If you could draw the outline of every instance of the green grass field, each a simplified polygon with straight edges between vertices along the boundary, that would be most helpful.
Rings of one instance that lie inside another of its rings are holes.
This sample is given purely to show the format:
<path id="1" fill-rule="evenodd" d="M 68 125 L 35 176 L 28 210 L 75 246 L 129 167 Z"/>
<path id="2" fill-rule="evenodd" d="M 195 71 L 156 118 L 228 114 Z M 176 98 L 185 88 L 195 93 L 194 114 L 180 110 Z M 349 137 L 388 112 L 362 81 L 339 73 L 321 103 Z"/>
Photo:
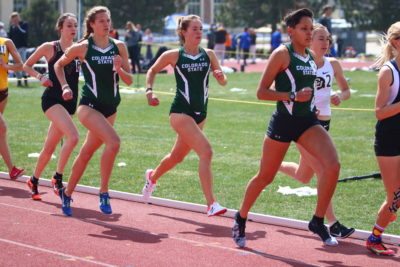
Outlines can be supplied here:
<path id="1" fill-rule="evenodd" d="M 214 149 L 213 167 L 215 193 L 220 203 L 230 208 L 238 208 L 242 199 L 246 185 L 258 169 L 261 147 L 268 121 L 275 107 L 274 102 L 261 102 L 256 99 L 255 93 L 261 73 L 237 73 L 229 75 L 227 87 L 221 87 L 211 78 L 208 122 L 205 131 Z M 126 167 L 115 166 L 111 182 L 111 189 L 139 193 L 143 185 L 143 174 L 145 169 L 156 166 L 162 157 L 169 152 L 176 136 L 169 125 L 168 116 L 169 109 L 175 89 L 174 76 L 159 74 L 154 87 L 162 103 L 156 108 L 147 106 L 143 91 L 131 94 L 122 94 L 122 102 L 119 108 L 116 128 L 122 140 L 122 147 L 115 163 L 126 162 Z M 373 149 L 375 117 L 373 109 L 376 86 L 376 72 L 347 72 L 346 76 L 351 78 L 351 88 L 356 90 L 351 99 L 343 103 L 339 109 L 334 109 L 330 132 L 337 147 L 342 165 L 340 178 L 358 175 L 370 174 L 378 171 Z M 17 88 L 11 83 L 9 101 L 5 115 L 9 129 L 9 141 L 16 164 L 25 168 L 28 175 L 32 174 L 37 158 L 28 158 L 29 153 L 40 152 L 49 123 L 41 111 L 40 99 L 43 89 L 32 84 L 30 89 Z M 359 229 L 370 230 L 375 221 L 376 214 L 385 196 L 384 188 L 381 180 L 369 179 L 338 184 L 334 200 L 337 217 L 345 224 Z M 316 196 L 308 197 L 286 196 L 276 192 L 280 186 L 299 187 L 303 185 L 279 173 L 273 182 L 261 195 L 251 211 L 255 212 L 304 220 L 309 220 L 313 214 L 316 200 Z M 196 154 L 190 153 L 184 162 L 167 174 L 159 182 L 154 196 L 204 204 L 204 200 L 197 173 L 198 160 Z M 99 186 L 99 156 L 97 152 L 81 180 L 82 185 Z M 55 169 L 56 160 L 52 160 L 41 177 L 50 178 Z M 298 161 L 298 153 L 293 144 L 285 160 Z M 387 233 L 400 234 L 399 222 L 395 222 L 387 229 Z M 80 147 L 77 147 L 65 173 L 67 178 L 70 171 L 71 163 Z M 80 130 L 82 143 L 86 132 L 75 118 Z M 145 76 L 141 75 L 134 85 L 143 85 Z M 315 178 L 309 186 L 316 187 Z"/>

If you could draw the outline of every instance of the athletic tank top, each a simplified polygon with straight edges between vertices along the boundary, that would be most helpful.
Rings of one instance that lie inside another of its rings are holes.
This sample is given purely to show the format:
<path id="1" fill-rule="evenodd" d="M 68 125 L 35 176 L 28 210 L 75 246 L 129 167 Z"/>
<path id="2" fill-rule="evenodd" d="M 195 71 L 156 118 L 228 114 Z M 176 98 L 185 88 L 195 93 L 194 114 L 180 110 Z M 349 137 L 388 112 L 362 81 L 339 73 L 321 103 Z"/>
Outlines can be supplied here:
<path id="1" fill-rule="evenodd" d="M 6 45 L 6 42 L 8 39 L 0 37 L 0 57 L 7 65 L 9 58 L 9 52 Z M 7 69 L 0 67 L 0 90 L 5 90 L 7 87 L 8 89 L 8 73 Z"/>
<path id="2" fill-rule="evenodd" d="M 104 49 L 96 46 L 92 37 L 88 37 L 88 49 L 82 66 L 82 70 L 84 75 L 85 83 L 82 89 L 82 97 L 90 99 L 100 104 L 112 106 L 116 106 L 120 103 L 119 84 L 118 86 L 119 77 L 117 73 L 114 69 L 113 60 L 114 56 L 120 54 L 117 46 L 113 40 L 109 37 L 109 46 Z"/>
<path id="3" fill-rule="evenodd" d="M 317 77 L 315 83 L 315 103 L 316 107 L 319 111 L 319 115 L 326 116 L 331 116 L 331 108 L 330 101 L 332 90 L 332 86 L 334 79 L 334 71 L 332 66 L 329 60 L 324 56 L 324 63 L 322 67 L 317 69 Z"/>
<path id="4" fill-rule="evenodd" d="M 53 57 L 48 61 L 48 71 L 49 79 L 52 81 L 53 85 L 52 87 L 47 87 L 42 96 L 47 96 L 53 98 L 63 101 L 62 94 L 61 86 L 57 77 L 54 70 L 54 65 L 57 61 L 64 53 L 62 50 L 61 45 L 59 41 L 54 41 L 53 43 L 54 53 Z M 78 91 L 79 74 L 80 68 L 80 63 L 77 58 L 64 67 L 64 71 L 67 82 L 73 92 L 73 97 L 72 101 L 77 101 Z"/>
<path id="5" fill-rule="evenodd" d="M 294 52 L 292 44 L 285 44 L 285 45 L 289 52 L 290 58 L 290 62 L 288 68 L 278 74 L 275 80 L 276 91 L 283 92 L 295 92 L 299 91 L 305 87 L 309 87 L 314 89 L 314 84 L 316 77 L 317 67 L 308 49 L 306 49 L 306 58 Z M 313 115 L 315 109 L 314 102 L 314 92 L 313 95 L 309 101 L 305 102 L 279 101 L 277 103 L 277 113 L 289 114 L 293 116 L 309 116 Z"/>
<path id="6" fill-rule="evenodd" d="M 186 54 L 182 46 L 179 50 L 179 55 L 178 60 L 174 69 L 175 77 L 177 86 L 176 94 L 172 104 L 171 110 L 174 112 L 194 112 L 199 114 L 207 112 L 208 96 L 208 84 L 210 68 L 210 60 L 206 52 L 203 48 L 199 48 L 199 54 L 194 56 Z"/>
<path id="7" fill-rule="evenodd" d="M 387 103 L 388 105 L 400 102 L 400 73 L 399 68 L 395 60 L 390 61 L 383 64 L 391 69 L 393 78 L 393 82 L 390 88 L 390 96 Z M 400 113 L 398 113 L 391 117 L 382 120 L 378 120 L 376 125 L 376 129 L 383 132 L 391 132 L 400 133 Z"/>

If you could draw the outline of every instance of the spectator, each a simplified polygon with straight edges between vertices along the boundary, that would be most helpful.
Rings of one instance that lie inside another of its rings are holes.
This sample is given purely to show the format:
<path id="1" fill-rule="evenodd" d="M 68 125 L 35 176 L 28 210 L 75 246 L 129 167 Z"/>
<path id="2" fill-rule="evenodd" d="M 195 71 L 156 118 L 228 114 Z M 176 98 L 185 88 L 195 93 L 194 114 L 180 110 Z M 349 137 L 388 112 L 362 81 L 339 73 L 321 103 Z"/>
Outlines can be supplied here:
<path id="1" fill-rule="evenodd" d="M 324 26 L 328 29 L 329 33 L 332 33 L 332 27 L 331 16 L 334 10 L 334 7 L 330 5 L 325 5 L 322 9 L 322 15 L 318 20 L 318 22 Z"/>
<path id="2" fill-rule="evenodd" d="M 152 49 L 153 37 L 152 33 L 150 28 L 147 28 L 144 33 L 143 40 L 146 46 L 145 63 L 146 64 L 148 64 L 153 57 Z"/>
<path id="3" fill-rule="evenodd" d="M 3 37 L 7 38 L 7 33 L 4 28 L 4 23 L 0 21 L 0 37 Z"/>
<path id="4" fill-rule="evenodd" d="M 226 50 L 228 55 L 227 57 L 230 57 L 231 56 L 232 44 L 232 38 L 230 34 L 229 33 L 228 31 L 226 34 L 225 48 L 225 52 Z"/>
<path id="5" fill-rule="evenodd" d="M 250 28 L 249 30 L 250 38 L 250 55 L 252 60 L 252 64 L 255 64 L 256 58 L 256 40 L 257 36 L 254 28 Z"/>
<path id="6" fill-rule="evenodd" d="M 139 60 L 139 62 L 141 58 L 142 60 L 141 51 L 142 44 L 144 33 L 142 30 L 142 25 L 138 23 L 136 25 L 136 29 L 139 34 L 139 49 L 138 54 Z M 139 72 L 140 74 L 140 71 Z"/>
<path id="7" fill-rule="evenodd" d="M 14 43 L 22 59 L 23 63 L 26 61 L 27 55 L 26 51 L 28 46 L 28 25 L 26 22 L 22 21 L 18 12 L 13 12 L 10 17 L 10 26 L 9 37 Z M 28 87 L 27 76 L 24 72 L 16 72 L 17 80 L 18 78 L 17 86 L 22 87 L 21 79 L 23 76 L 24 80 L 24 85 Z"/>
<path id="8" fill-rule="evenodd" d="M 249 54 L 250 46 L 251 42 L 251 38 L 247 27 L 245 27 L 243 32 L 238 36 L 239 44 L 239 49 L 242 55 L 243 62 L 243 66 L 246 66 L 246 59 L 248 58 Z"/>
<path id="9" fill-rule="evenodd" d="M 272 32 L 271 39 L 271 53 L 278 47 L 281 45 L 282 41 L 281 27 L 278 25 L 273 33 Z"/>
<path id="10" fill-rule="evenodd" d="M 331 16 L 334 10 L 334 6 L 330 5 L 324 5 L 322 9 L 322 15 L 318 20 L 319 23 L 326 27 L 329 33 L 332 34 L 332 21 Z M 333 43 L 332 45 L 328 56 L 330 56 L 335 57 L 337 54 Z"/>
<path id="11" fill-rule="evenodd" d="M 214 49 L 215 43 L 215 26 L 213 23 L 210 28 L 210 30 L 207 34 L 207 48 L 210 49 Z"/>
<path id="12" fill-rule="evenodd" d="M 141 39 L 140 33 L 139 33 L 134 25 L 131 21 L 126 22 L 126 27 L 125 40 L 128 50 L 132 68 L 132 73 L 136 73 L 136 65 L 138 68 L 138 73 L 142 72 L 141 71 L 140 62 L 140 52 L 139 43 Z"/>
<path id="13" fill-rule="evenodd" d="M 238 34 L 232 34 L 231 39 L 231 47 L 230 49 L 231 53 L 230 53 L 232 58 L 233 57 L 237 59 L 239 64 L 239 54 L 237 50 L 238 50 L 237 41 L 238 43 L 237 37 L 238 39 Z"/>
<path id="14" fill-rule="evenodd" d="M 225 44 L 226 40 L 227 32 L 223 26 L 224 25 L 220 24 L 215 33 L 215 45 L 214 50 L 217 57 L 220 61 L 221 65 L 223 65 L 225 56 Z"/>

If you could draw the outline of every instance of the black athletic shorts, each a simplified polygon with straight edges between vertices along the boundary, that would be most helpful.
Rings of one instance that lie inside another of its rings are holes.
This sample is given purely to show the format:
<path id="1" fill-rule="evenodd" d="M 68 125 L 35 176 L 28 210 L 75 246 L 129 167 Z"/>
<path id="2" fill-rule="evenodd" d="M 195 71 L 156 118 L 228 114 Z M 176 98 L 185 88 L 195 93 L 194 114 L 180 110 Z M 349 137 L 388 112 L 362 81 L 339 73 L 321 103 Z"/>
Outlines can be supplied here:
<path id="1" fill-rule="evenodd" d="M 294 116 L 287 114 L 281 114 L 277 112 L 274 112 L 268 126 L 267 132 L 267 136 L 272 139 L 277 141 L 284 142 L 289 142 L 294 141 L 296 142 L 305 131 L 315 125 L 320 125 L 319 121 L 315 115 L 304 117 Z"/>
<path id="2" fill-rule="evenodd" d="M 395 156 L 399 156 L 400 154 L 400 132 L 387 132 L 377 131 L 375 135 L 375 140 L 374 145 L 375 155 L 378 156 L 389 156 L 387 157 Z"/>
<path id="3" fill-rule="evenodd" d="M 5 89 L 0 91 L 0 102 L 1 102 L 7 98 L 8 96 L 8 88 Z"/>
<path id="4" fill-rule="evenodd" d="M 329 131 L 330 127 L 330 120 L 319 120 L 320 123 L 323 128 L 327 131 Z"/>
<path id="5" fill-rule="evenodd" d="M 99 112 L 106 118 L 110 117 L 111 116 L 117 112 L 117 106 L 111 105 L 106 105 L 99 103 L 96 102 L 90 99 L 82 97 L 79 103 L 79 105 L 83 105 L 88 106 L 93 109 Z"/>
<path id="6" fill-rule="evenodd" d="M 57 99 L 46 95 L 43 95 L 42 98 L 42 104 L 41 102 L 43 112 L 45 113 L 48 109 L 57 104 L 59 104 L 65 108 L 70 115 L 71 115 L 75 114 L 77 107 L 77 101 L 75 100 L 66 101 Z"/>
<path id="7" fill-rule="evenodd" d="M 200 124 L 202 122 L 206 119 L 207 113 L 205 112 L 175 112 L 172 110 L 171 109 L 170 114 L 172 113 L 181 114 L 185 114 L 191 117 L 195 120 L 196 124 Z"/>

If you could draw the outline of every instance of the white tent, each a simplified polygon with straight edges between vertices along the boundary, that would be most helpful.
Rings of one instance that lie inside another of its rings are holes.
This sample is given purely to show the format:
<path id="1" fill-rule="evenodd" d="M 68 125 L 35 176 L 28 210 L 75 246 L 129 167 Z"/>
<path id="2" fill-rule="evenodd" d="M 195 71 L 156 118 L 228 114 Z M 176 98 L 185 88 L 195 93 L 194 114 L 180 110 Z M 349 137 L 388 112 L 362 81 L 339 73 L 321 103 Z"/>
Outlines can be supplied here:
<path id="1" fill-rule="evenodd" d="M 175 34 L 178 24 L 178 19 L 183 16 L 185 16 L 188 14 L 180 13 L 174 13 L 164 18 L 164 26 L 163 33 L 168 35 L 172 34 L 171 35 Z M 209 30 L 211 25 L 203 23 L 203 31 L 205 32 Z"/>

